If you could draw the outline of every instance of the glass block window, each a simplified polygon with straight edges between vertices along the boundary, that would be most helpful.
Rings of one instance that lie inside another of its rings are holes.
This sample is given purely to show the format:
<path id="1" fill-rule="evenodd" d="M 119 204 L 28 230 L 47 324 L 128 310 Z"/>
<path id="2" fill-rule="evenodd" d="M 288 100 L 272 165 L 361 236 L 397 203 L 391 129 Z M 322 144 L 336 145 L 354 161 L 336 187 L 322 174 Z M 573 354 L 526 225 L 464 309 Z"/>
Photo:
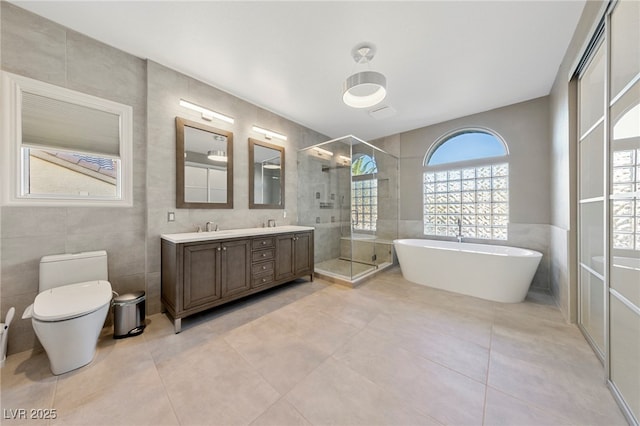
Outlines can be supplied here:
<path id="1" fill-rule="evenodd" d="M 377 179 L 367 179 L 363 180 L 354 180 L 352 183 L 352 198 L 351 202 L 352 208 L 352 222 L 354 230 L 369 231 L 375 231 L 377 219 Z"/>
<path id="2" fill-rule="evenodd" d="M 612 202 L 613 249 L 640 250 L 640 204 L 636 198 L 631 197 L 627 199 L 617 199 Z M 640 148 L 614 151 L 612 157 L 612 195 L 631 195 L 635 192 L 640 190 Z"/>
<path id="3" fill-rule="evenodd" d="M 378 172 L 377 164 L 374 157 L 364 154 L 356 154 L 351 167 L 352 185 L 351 197 L 352 219 L 353 230 L 374 232 L 376 229 L 377 218 L 378 182 L 374 175 Z"/>
<path id="4" fill-rule="evenodd" d="M 436 148 L 424 158 L 426 169 L 423 175 L 423 213 L 424 235 L 454 237 L 458 236 L 460 222 L 462 236 L 466 238 L 503 240 L 507 240 L 509 215 L 509 165 L 506 161 L 507 150 L 505 144 L 496 136 L 485 131 L 474 131 L 466 130 L 443 138 L 443 142 L 435 144 Z"/>

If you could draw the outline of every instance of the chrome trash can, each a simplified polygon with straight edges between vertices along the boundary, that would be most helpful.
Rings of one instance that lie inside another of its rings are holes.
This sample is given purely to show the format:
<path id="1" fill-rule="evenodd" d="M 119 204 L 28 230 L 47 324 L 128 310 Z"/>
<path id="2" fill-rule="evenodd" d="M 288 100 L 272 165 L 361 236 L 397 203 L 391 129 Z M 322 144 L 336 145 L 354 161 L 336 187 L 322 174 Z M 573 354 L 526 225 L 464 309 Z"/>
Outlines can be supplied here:
<path id="1" fill-rule="evenodd" d="M 124 338 L 138 335 L 142 333 L 145 327 L 145 291 L 138 291 L 117 296 L 113 298 L 114 314 L 114 339 Z"/>

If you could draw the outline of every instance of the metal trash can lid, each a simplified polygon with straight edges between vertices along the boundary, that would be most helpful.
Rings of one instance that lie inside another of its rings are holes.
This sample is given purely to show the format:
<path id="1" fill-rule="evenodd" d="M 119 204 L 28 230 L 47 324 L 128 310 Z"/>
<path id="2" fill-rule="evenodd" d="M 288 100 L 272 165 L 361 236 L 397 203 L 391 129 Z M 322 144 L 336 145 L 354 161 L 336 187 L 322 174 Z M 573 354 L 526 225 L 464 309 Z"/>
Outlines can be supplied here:
<path id="1" fill-rule="evenodd" d="M 136 303 L 142 300 L 144 300 L 145 296 L 145 291 L 137 291 L 135 292 L 129 293 L 121 295 L 114 297 L 113 302 L 115 304 L 122 304 L 120 305 Z"/>

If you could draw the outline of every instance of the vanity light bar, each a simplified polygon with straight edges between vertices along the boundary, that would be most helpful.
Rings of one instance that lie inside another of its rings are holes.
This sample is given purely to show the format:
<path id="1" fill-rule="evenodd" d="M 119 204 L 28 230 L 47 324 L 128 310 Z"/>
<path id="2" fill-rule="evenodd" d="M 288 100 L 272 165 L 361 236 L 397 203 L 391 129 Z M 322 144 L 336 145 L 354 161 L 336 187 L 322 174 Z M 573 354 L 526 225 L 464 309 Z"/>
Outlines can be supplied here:
<path id="1" fill-rule="evenodd" d="M 254 131 L 258 133 L 264 134 L 267 139 L 276 138 L 286 141 L 287 140 L 287 136 L 282 134 L 265 129 L 262 128 L 254 125 L 252 129 Z"/>
<path id="2" fill-rule="evenodd" d="M 210 121 L 214 118 L 224 121 L 228 123 L 233 124 L 234 123 L 234 119 L 230 117 L 225 115 L 205 108 L 187 101 L 181 99 L 179 103 L 182 107 L 188 108 L 201 113 L 204 120 Z"/>
<path id="3" fill-rule="evenodd" d="M 317 147 L 314 147 L 313 150 L 315 150 L 320 156 L 325 155 L 330 157 L 334 155 L 333 152 Z"/>

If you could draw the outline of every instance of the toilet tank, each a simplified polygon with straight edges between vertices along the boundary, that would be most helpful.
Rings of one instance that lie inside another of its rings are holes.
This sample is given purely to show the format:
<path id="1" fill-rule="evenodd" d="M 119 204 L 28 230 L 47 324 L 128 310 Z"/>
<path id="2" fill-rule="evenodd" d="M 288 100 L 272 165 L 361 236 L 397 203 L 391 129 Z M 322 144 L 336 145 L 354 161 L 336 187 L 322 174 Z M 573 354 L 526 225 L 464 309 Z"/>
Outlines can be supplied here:
<path id="1" fill-rule="evenodd" d="M 100 251 L 84 252 L 80 253 L 51 255 L 42 257 L 40 262 L 39 279 L 39 292 L 49 289 L 69 284 L 97 280 L 108 280 L 107 263 L 107 254 L 105 250 Z"/>

